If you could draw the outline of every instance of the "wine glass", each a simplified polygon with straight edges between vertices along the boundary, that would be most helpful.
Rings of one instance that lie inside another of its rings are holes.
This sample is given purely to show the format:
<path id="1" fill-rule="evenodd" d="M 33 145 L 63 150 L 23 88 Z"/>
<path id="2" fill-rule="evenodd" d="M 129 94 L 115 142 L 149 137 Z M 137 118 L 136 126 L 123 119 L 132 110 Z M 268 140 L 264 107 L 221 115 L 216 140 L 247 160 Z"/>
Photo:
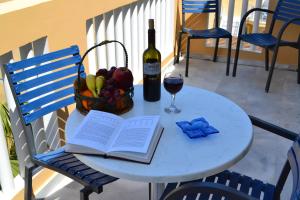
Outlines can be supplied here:
<path id="1" fill-rule="evenodd" d="M 166 73 L 164 77 L 164 82 L 163 80 L 164 86 L 164 87 L 171 95 L 171 105 L 163 110 L 168 113 L 177 113 L 181 112 L 181 110 L 175 106 L 175 97 L 176 93 L 180 91 L 182 89 L 183 85 L 183 78 L 181 74 Z"/>

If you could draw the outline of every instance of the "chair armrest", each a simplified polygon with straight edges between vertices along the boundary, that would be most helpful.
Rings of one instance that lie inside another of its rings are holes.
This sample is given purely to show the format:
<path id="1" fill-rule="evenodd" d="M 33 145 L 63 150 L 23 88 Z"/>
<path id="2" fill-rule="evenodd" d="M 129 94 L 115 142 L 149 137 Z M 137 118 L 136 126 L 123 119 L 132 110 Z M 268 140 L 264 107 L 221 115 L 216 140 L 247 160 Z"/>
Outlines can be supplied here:
<path id="1" fill-rule="evenodd" d="M 242 33 L 243 26 L 245 21 L 246 21 L 246 19 L 251 13 L 256 11 L 265 12 L 272 14 L 274 14 L 274 11 L 266 9 L 258 8 L 253 8 L 246 12 L 242 18 L 239 28 L 239 32 L 238 35 L 239 37 Z"/>
<path id="2" fill-rule="evenodd" d="M 250 120 L 251 120 L 253 125 L 265 130 L 266 130 L 280 136 L 290 140 L 295 141 L 298 136 L 298 134 L 294 132 L 288 130 L 275 125 L 268 122 L 262 120 L 253 116 L 249 115 Z"/>
<path id="3" fill-rule="evenodd" d="M 242 200 L 258 200 L 254 198 L 236 190 L 236 189 L 231 188 L 221 184 L 216 183 L 204 182 L 193 182 L 195 183 L 191 183 L 185 184 L 175 189 L 171 192 L 163 199 L 160 200 L 177 200 L 179 196 L 180 197 L 184 197 L 186 195 L 190 193 L 194 194 L 201 193 L 213 194 L 214 195 L 223 196 L 227 199 Z"/>

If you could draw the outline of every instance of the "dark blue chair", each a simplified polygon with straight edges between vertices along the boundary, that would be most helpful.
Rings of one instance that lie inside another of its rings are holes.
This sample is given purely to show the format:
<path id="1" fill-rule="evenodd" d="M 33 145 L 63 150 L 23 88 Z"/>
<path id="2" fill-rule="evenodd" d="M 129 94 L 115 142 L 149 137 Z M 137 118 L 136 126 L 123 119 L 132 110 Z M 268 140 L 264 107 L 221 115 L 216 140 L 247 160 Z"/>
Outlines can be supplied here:
<path id="1" fill-rule="evenodd" d="M 71 47 L 43 55 L 13 63 L 7 64 L 4 66 L 7 77 L 16 103 L 16 107 L 18 111 L 23 128 L 31 160 L 26 166 L 25 171 L 25 195 L 24 199 L 28 200 L 33 198 L 32 187 L 32 179 L 33 171 L 39 166 L 45 167 L 65 175 L 83 185 L 84 187 L 80 192 L 80 199 L 86 200 L 91 192 L 101 193 L 104 185 L 116 180 L 117 178 L 106 175 L 89 167 L 80 161 L 71 153 L 65 153 L 63 147 L 52 151 L 48 149 L 44 152 L 38 152 L 37 149 L 40 149 L 33 132 L 34 128 L 34 122 L 47 114 L 58 110 L 74 103 L 74 94 L 73 81 L 77 78 L 78 70 L 81 57 L 77 46 L 71 46 Z M 84 68 L 82 65 L 80 70 L 85 77 Z"/>
<path id="2" fill-rule="evenodd" d="M 300 25 L 300 0 L 279 0 L 276 8 L 275 12 L 267 9 L 256 8 L 249 10 L 243 17 L 239 29 L 236 51 L 234 63 L 233 74 L 234 78 L 236 76 L 237 64 L 239 56 L 240 45 L 241 41 L 244 41 L 261 47 L 265 49 L 265 68 L 269 73 L 265 89 L 267 93 L 269 90 L 271 81 L 278 53 L 279 47 L 283 46 L 287 46 L 298 49 L 298 76 L 297 81 L 300 85 L 300 33 L 295 36 L 299 36 L 297 41 L 286 41 L 282 40 L 282 36 L 286 31 L 287 27 L 292 24 Z M 268 33 L 260 33 L 242 34 L 243 26 L 246 19 L 251 13 L 256 11 L 265 12 L 273 15 L 273 16 Z M 283 21 L 284 23 L 276 37 L 272 35 L 274 26 L 277 21 Z M 271 63 L 270 70 L 269 70 L 269 49 L 273 51 L 273 55 Z"/>
<path id="3" fill-rule="evenodd" d="M 187 41 L 186 64 L 185 76 L 188 77 L 189 60 L 190 48 L 190 40 L 195 39 L 208 39 L 212 38 L 216 39 L 216 43 L 214 52 L 213 61 L 214 62 L 216 61 L 217 57 L 219 42 L 219 38 L 229 38 L 228 47 L 228 53 L 226 73 L 227 77 L 229 75 L 231 50 L 232 37 L 231 33 L 219 27 L 219 0 L 182 0 L 182 29 L 179 33 L 178 42 L 178 46 L 177 55 L 175 59 L 174 64 L 179 63 L 179 56 L 181 52 L 181 43 L 183 34 L 188 34 Z M 215 13 L 215 27 L 211 29 L 205 30 L 194 30 L 186 27 L 185 16 L 186 13 L 198 14 L 205 13 Z"/>
<path id="4" fill-rule="evenodd" d="M 260 200 L 263 196 L 263 200 L 280 200 L 280 195 L 288 177 L 290 170 L 292 170 L 293 178 L 293 190 L 290 200 L 300 200 L 300 137 L 295 133 L 269 123 L 252 116 L 249 116 L 253 125 L 290 140 L 295 141 L 288 153 L 288 158 L 285 163 L 282 170 L 276 185 L 268 184 L 256 179 L 254 179 L 248 176 L 226 170 L 218 174 L 198 180 L 180 183 L 169 183 L 160 199 L 161 200 L 182 200 L 185 195 L 187 200 L 195 200 L 199 193 L 201 194 L 199 200 L 208 200 L 212 195 L 211 199 L 216 200 L 221 200 L 223 196 L 227 200 Z"/>

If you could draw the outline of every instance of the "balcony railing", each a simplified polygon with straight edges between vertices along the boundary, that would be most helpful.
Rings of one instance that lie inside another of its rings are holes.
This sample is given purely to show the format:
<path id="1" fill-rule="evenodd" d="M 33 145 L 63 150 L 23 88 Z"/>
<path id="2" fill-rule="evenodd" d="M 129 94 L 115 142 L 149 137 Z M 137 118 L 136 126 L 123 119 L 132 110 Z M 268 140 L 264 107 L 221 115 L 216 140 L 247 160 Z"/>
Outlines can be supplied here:
<path id="1" fill-rule="evenodd" d="M 142 77 L 142 56 L 143 52 L 147 47 L 147 43 L 148 19 L 152 18 L 155 19 L 156 39 L 156 46 L 160 51 L 162 56 L 162 60 L 164 60 L 172 53 L 173 49 L 175 17 L 174 13 L 174 1 L 166 0 L 141 0 L 120 8 L 115 9 L 107 13 L 99 15 L 87 20 L 86 24 L 87 36 L 87 46 L 90 47 L 104 40 L 117 40 L 123 43 L 128 51 L 129 61 L 128 66 L 132 71 L 136 82 L 140 81 Z M 89 55 L 89 69 L 90 73 L 95 73 L 98 68 L 109 68 L 112 66 L 124 66 L 124 54 L 121 46 L 117 44 L 109 44 L 111 45 L 101 47 Z"/>

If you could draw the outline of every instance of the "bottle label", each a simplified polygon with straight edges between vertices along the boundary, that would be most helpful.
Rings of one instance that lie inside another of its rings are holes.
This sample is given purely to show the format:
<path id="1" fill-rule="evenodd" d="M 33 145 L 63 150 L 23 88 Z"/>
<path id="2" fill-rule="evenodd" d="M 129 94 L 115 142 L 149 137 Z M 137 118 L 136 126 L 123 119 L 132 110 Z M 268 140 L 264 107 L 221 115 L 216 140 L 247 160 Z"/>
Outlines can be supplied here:
<path id="1" fill-rule="evenodd" d="M 158 62 L 154 63 L 144 63 L 143 69 L 144 71 L 143 73 L 146 75 L 155 75 L 160 74 L 161 70 L 160 63 Z"/>

